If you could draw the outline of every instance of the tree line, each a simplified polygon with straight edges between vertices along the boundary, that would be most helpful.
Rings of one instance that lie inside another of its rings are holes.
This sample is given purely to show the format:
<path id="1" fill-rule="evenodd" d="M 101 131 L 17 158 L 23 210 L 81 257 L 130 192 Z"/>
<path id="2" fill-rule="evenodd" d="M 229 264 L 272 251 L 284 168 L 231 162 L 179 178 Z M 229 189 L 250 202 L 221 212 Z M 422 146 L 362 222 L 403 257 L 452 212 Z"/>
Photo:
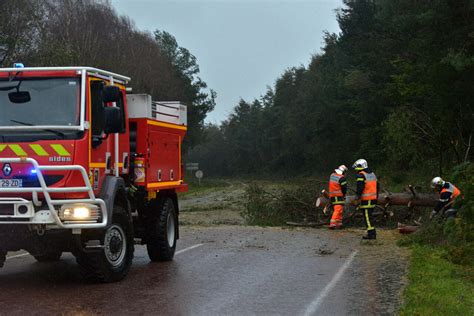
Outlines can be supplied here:
<path id="1" fill-rule="evenodd" d="M 194 148 L 190 153 L 189 160 L 200 162 L 202 168 L 212 175 L 229 176 L 239 174 L 292 175 L 325 174 L 340 164 L 351 164 L 356 158 L 366 158 L 373 167 L 386 170 L 395 179 L 401 179 L 409 172 L 445 175 L 455 165 L 471 160 L 473 156 L 474 86 L 474 4 L 468 0 L 345 0 L 343 7 L 337 10 L 337 19 L 340 29 L 340 33 L 326 33 L 321 53 L 313 56 L 308 66 L 300 66 L 287 69 L 261 97 L 251 101 L 241 100 L 227 119 L 220 125 L 206 126 L 206 142 Z"/>
<path id="2" fill-rule="evenodd" d="M 157 30 L 152 32 L 138 30 L 128 16 L 119 16 L 107 0 L 0 0 L 0 67 L 11 67 L 14 62 L 21 62 L 28 66 L 93 66 L 132 77 L 131 85 L 135 93 L 150 93 L 154 100 L 179 100 L 188 106 L 188 136 L 186 140 L 186 147 L 192 146 L 201 140 L 205 115 L 215 107 L 215 92 L 209 89 L 204 81 L 199 78 L 199 68 L 196 58 L 185 48 L 179 46 L 175 38 L 169 32 Z"/>

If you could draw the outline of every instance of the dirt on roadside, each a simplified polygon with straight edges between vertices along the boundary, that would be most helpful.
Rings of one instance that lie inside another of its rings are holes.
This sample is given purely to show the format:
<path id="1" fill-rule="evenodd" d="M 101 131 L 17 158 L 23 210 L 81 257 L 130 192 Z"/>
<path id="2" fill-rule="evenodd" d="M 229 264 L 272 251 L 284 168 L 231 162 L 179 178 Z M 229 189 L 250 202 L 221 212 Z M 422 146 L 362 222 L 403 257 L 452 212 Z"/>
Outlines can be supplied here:
<path id="1" fill-rule="evenodd" d="M 180 225 L 198 225 L 202 226 L 217 225 L 244 225 L 244 220 L 241 215 L 244 207 L 243 203 L 245 188 L 245 184 L 235 182 L 223 187 L 212 188 L 185 195 L 179 198 L 180 214 Z"/>

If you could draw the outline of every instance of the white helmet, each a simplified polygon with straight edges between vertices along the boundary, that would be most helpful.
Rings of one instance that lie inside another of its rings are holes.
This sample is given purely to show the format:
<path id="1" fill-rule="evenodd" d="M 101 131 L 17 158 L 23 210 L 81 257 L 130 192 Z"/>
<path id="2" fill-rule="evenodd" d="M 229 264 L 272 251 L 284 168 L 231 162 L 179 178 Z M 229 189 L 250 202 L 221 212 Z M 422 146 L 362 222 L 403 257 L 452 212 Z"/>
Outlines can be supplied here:
<path id="1" fill-rule="evenodd" d="M 431 187 L 434 188 L 440 187 L 444 186 L 445 182 L 441 177 L 436 177 L 431 180 Z"/>
<path id="2" fill-rule="evenodd" d="M 348 169 L 347 166 L 343 165 L 341 165 L 336 169 L 335 170 L 336 173 L 341 175 L 346 173 Z"/>
<path id="3" fill-rule="evenodd" d="M 364 159 L 358 159 L 357 162 L 356 160 L 352 166 L 355 170 L 362 170 L 368 168 L 368 164 L 366 160 Z"/>

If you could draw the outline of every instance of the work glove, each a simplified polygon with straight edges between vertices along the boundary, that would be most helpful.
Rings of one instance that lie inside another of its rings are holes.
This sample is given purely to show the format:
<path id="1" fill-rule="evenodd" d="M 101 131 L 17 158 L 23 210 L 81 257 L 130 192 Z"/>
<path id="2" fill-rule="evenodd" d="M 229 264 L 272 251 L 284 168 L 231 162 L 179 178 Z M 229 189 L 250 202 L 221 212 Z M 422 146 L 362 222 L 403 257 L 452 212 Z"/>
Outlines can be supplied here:
<path id="1" fill-rule="evenodd" d="M 330 207 L 326 206 L 325 208 L 324 206 L 323 213 L 326 217 L 329 213 L 329 211 Z"/>
<path id="2" fill-rule="evenodd" d="M 437 214 L 437 211 L 433 210 L 432 211 L 429 217 L 430 220 L 434 218 L 433 217 Z"/>

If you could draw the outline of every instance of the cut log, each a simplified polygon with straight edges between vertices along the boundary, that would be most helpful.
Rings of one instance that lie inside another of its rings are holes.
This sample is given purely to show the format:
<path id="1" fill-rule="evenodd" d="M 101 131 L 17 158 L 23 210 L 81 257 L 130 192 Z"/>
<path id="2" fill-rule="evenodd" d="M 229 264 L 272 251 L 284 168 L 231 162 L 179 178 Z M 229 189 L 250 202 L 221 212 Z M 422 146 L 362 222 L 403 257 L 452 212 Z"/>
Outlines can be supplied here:
<path id="1" fill-rule="evenodd" d="M 416 206 L 425 207 L 434 207 L 438 200 L 438 196 L 435 194 L 418 193 L 414 194 L 414 192 L 400 193 L 393 193 L 387 192 L 379 195 L 378 199 L 377 204 L 385 207 L 389 205 L 396 205 L 412 207 Z M 316 207 L 324 207 L 330 203 L 330 199 L 323 195 L 317 198 L 316 204 L 315 202 Z M 345 203 L 346 205 L 351 204 L 355 199 L 356 201 L 356 196 L 346 196 Z"/>

